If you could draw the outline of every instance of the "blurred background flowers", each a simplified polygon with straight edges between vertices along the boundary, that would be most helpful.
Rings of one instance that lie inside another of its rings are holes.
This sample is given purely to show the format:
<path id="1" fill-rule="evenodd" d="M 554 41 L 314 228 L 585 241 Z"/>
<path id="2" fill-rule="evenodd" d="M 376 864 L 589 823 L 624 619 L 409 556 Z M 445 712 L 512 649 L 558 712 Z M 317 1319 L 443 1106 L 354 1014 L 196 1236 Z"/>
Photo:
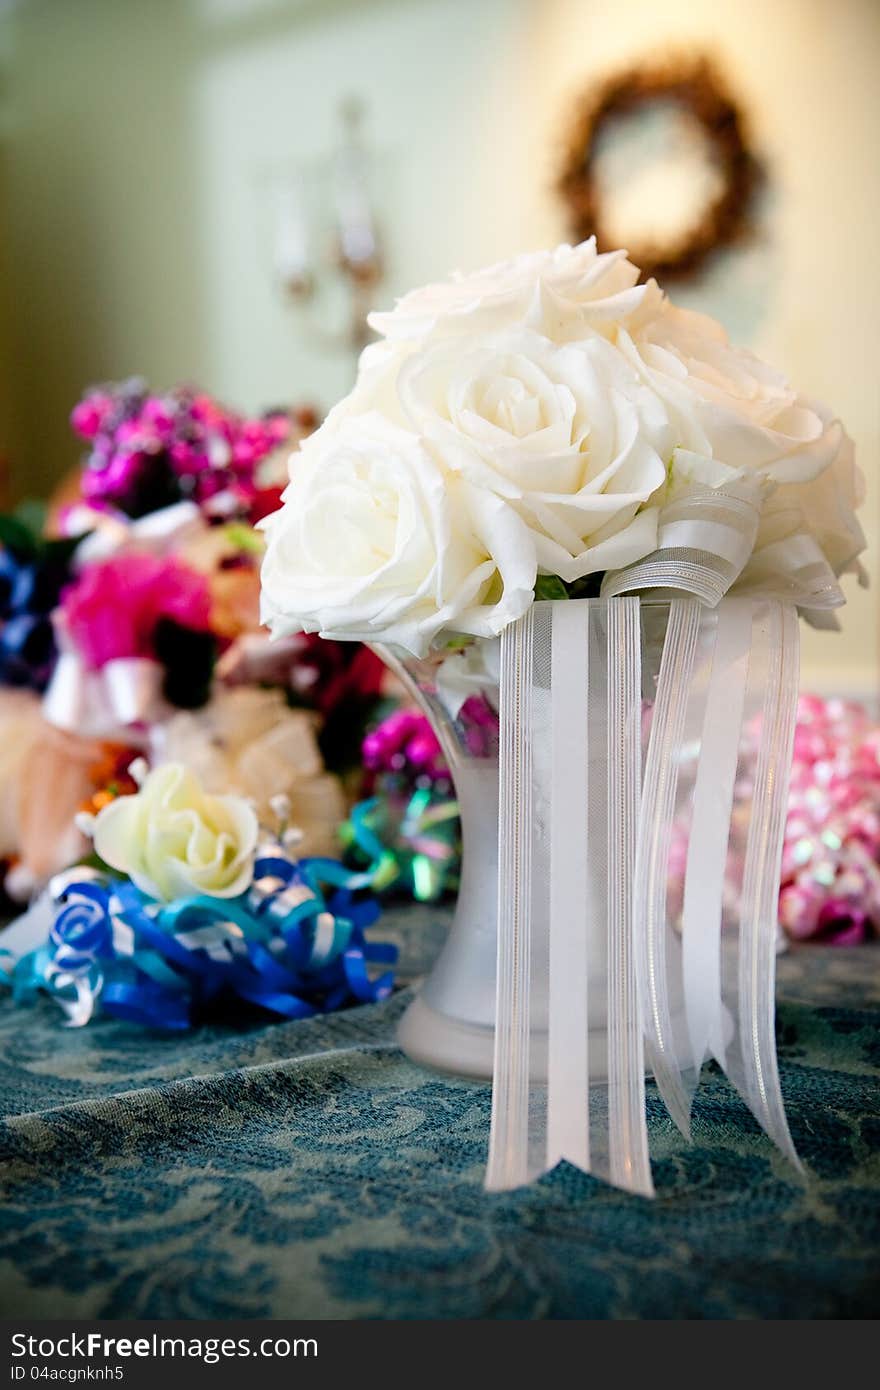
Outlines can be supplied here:
<path id="1" fill-rule="evenodd" d="M 880 444 L 876 364 L 880 357 L 880 286 L 871 270 L 880 205 L 880 10 L 873 0 L 634 0 L 260 0 L 76 0 L 5 0 L 0 12 L 0 451 L 7 464 L 7 505 L 27 495 L 48 496 L 81 457 L 66 417 L 85 386 L 141 372 L 162 394 L 162 407 L 126 391 L 112 459 L 101 436 L 101 396 L 84 406 L 80 423 L 89 432 L 90 488 L 131 490 L 125 505 L 137 509 L 138 459 L 168 445 L 169 467 L 150 484 L 177 494 L 191 481 L 205 440 L 227 453 L 226 476 L 212 468 L 206 485 L 228 498 L 246 454 L 271 442 L 273 406 L 305 405 L 323 413 L 350 387 L 365 309 L 426 281 L 569 238 L 581 224 L 559 187 L 587 107 L 614 88 L 615 78 L 706 55 L 734 104 L 746 167 L 760 169 L 742 235 L 672 287 L 677 299 L 718 316 L 734 337 L 784 369 L 808 394 L 834 401 L 853 437 L 871 489 L 862 520 L 876 553 L 880 516 L 876 461 Z M 590 168 L 609 234 L 640 245 L 685 235 L 714 198 L 722 175 L 698 127 L 669 100 L 603 124 Z M 804 633 L 805 686 L 825 694 L 863 698 L 876 694 L 880 619 L 878 593 L 850 587 L 840 640 Z M 239 423 L 206 415 L 199 390 L 237 407 Z M 193 383 L 176 398 L 163 394 L 176 383 Z"/>
<path id="2" fill-rule="evenodd" d="M 417 284 L 580 233 L 589 215 L 642 245 L 700 240 L 727 170 L 747 170 L 737 185 L 749 207 L 725 209 L 738 231 L 669 288 L 840 409 L 868 480 L 868 568 L 878 548 L 880 282 L 871 270 L 880 204 L 880 8 L 870 0 L 674 0 L 659 8 L 648 0 L 227 0 L 76 0 L 8 0 L 0 6 L 0 623 L 0 852 L 18 900 L 85 847 L 72 817 L 132 791 L 131 760 L 188 759 L 208 786 L 240 789 L 269 817 L 272 797 L 288 796 L 306 843 L 321 853 L 340 849 L 392 888 L 431 898 L 454 889 L 458 864 L 453 791 L 429 728 L 413 710 L 396 711 L 395 684 L 371 650 L 300 635 L 269 645 L 259 625 L 260 518 L 276 508 L 292 452 L 351 383 L 368 309 Z M 781 912 L 790 935 L 855 941 L 877 929 L 876 734 L 880 591 L 849 586 L 840 637 L 804 632 L 804 688 Z M 699 126 L 722 107 L 733 121 L 722 168 Z M 595 116 L 613 94 L 619 124 Z"/>

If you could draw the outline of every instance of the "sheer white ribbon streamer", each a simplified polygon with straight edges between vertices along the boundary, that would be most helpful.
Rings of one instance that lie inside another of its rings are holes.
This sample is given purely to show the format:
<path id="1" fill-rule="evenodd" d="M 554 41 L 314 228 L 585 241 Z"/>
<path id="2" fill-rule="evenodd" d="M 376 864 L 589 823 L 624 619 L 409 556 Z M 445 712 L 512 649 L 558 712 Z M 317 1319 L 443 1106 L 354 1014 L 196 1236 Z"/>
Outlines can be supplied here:
<path id="1" fill-rule="evenodd" d="M 671 1115 L 682 1132 L 689 1136 L 691 1085 L 685 1086 L 681 1065 L 682 1045 L 673 1028 L 673 1014 L 682 1015 L 681 945 L 670 932 L 667 913 L 668 871 L 672 847 L 673 827 L 685 736 L 685 723 L 700 634 L 702 607 L 694 599 L 672 600 L 659 669 L 652 725 L 645 760 L 643 791 L 633 887 L 636 938 L 642 994 L 641 1002 L 647 1061 Z M 670 993 L 673 980 L 675 985 L 675 1008 Z"/>
<path id="2" fill-rule="evenodd" d="M 584 1169 L 589 1169 L 589 944 L 588 812 L 589 740 L 583 693 L 589 689 L 588 608 L 573 603 L 559 610 L 552 622 L 551 663 L 551 783 L 549 949 L 547 1168 L 564 1158 Z M 570 1106 L 570 1095 L 585 1096 L 585 1106 Z"/>
<path id="3" fill-rule="evenodd" d="M 766 652 L 766 669 L 760 683 L 760 735 L 746 844 L 739 914 L 738 958 L 729 962 L 736 1003 L 736 1028 L 725 1069 L 759 1124 L 797 1168 L 801 1167 L 790 1134 L 779 1082 L 775 1041 L 775 934 L 778 894 L 796 715 L 799 666 L 799 631 L 796 612 L 789 604 L 756 602 L 753 642 Z"/>
<path id="4" fill-rule="evenodd" d="M 493 1111 L 487 1186 L 497 1191 L 527 1182 L 563 1159 L 633 1192 L 652 1194 L 644 1097 L 645 1052 L 671 1116 L 687 1135 L 699 1070 L 708 1055 L 718 1059 L 769 1136 L 796 1162 L 779 1087 L 773 1031 L 777 894 L 797 690 L 797 618 L 794 606 L 763 597 L 726 599 L 713 609 L 688 596 L 665 601 L 617 598 L 539 603 L 502 634 L 498 988 Z M 650 725 L 642 757 L 643 650 Z M 650 680 L 658 621 L 663 630 L 655 691 Z M 752 782 L 751 814 L 737 798 L 747 778 Z M 754 758 L 742 753 L 744 733 L 757 746 Z"/>
<path id="5" fill-rule="evenodd" d="M 705 701 L 685 872 L 682 923 L 682 965 L 689 1040 L 695 1072 L 710 1053 L 724 1066 L 724 1033 L 721 991 L 721 935 L 726 866 L 752 638 L 752 605 L 747 601 L 732 599 L 720 607 L 717 617 L 712 665 Z"/>
<path id="6" fill-rule="evenodd" d="M 498 968 L 491 1130 L 486 1185 L 491 1191 L 512 1188 L 529 1181 L 529 1080 L 530 1056 L 531 880 L 532 788 L 531 755 L 532 731 L 531 710 L 534 604 L 520 621 L 503 630 L 501 648 L 501 689 L 499 808 Z"/>
<path id="7" fill-rule="evenodd" d="M 641 702 L 639 600 L 537 603 L 501 636 L 501 717 L 498 974 L 493 1111 L 487 1184 L 493 1191 L 521 1185 L 564 1159 L 632 1190 L 651 1193 L 644 1101 L 644 1070 L 631 885 L 639 819 Z"/>

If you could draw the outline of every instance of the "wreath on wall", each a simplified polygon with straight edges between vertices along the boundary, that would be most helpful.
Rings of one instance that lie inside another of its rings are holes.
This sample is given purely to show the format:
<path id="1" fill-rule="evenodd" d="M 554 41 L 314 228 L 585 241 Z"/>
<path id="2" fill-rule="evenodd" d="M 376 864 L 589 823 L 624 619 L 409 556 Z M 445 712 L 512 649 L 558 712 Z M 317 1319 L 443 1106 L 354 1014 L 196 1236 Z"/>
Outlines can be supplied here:
<path id="1" fill-rule="evenodd" d="M 609 78 L 585 100 L 574 125 L 558 187 L 570 210 L 573 234 L 580 240 L 595 234 L 599 250 L 611 250 L 622 238 L 607 235 L 607 206 L 597 171 L 599 150 L 621 118 L 671 107 L 679 109 L 701 138 L 707 158 L 715 173 L 714 190 L 704 203 L 694 223 L 668 237 L 623 238 L 632 260 L 642 267 L 643 278 L 680 279 L 696 274 L 715 251 L 745 239 L 751 231 L 755 195 L 762 178 L 761 165 L 747 143 L 745 119 L 713 64 L 703 57 L 655 66 L 638 66 Z"/>

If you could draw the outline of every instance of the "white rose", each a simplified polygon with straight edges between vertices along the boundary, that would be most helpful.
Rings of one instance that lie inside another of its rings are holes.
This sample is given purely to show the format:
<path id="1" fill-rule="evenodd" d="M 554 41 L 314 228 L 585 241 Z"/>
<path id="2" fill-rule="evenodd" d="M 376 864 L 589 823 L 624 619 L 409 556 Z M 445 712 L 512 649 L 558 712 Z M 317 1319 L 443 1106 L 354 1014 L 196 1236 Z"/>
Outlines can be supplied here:
<path id="1" fill-rule="evenodd" d="M 620 323 L 634 324 L 663 298 L 655 282 L 638 286 L 639 273 L 622 250 L 598 255 L 594 237 L 576 246 L 562 245 L 552 250 L 522 255 L 471 274 L 454 273 L 448 280 L 413 291 L 399 300 L 392 311 L 371 313 L 368 323 L 388 340 L 407 341 L 480 332 L 525 324 L 560 343 L 581 338 L 588 329 L 612 335 Z"/>
<path id="2" fill-rule="evenodd" d="M 854 511 L 864 502 L 864 480 L 854 461 L 854 446 L 849 436 L 842 432 L 840 447 L 831 463 L 816 476 L 804 481 L 785 482 L 770 491 L 763 509 L 753 556 L 743 578 L 757 589 L 772 586 L 776 565 L 774 557 L 781 543 L 800 547 L 800 538 L 806 535 L 814 542 L 832 575 L 836 577 L 848 572 L 856 573 L 862 583 L 868 582 L 858 558 L 866 546 L 866 538 Z M 805 602 L 800 610 L 814 626 L 837 627 L 836 620 Z"/>
<path id="3" fill-rule="evenodd" d="M 467 345 L 447 340 L 407 358 L 400 367 L 397 388 L 404 413 L 444 467 L 510 502 L 532 533 L 539 569 L 568 581 L 635 562 L 656 546 L 658 509 L 644 505 L 665 482 L 674 441 L 666 411 L 657 395 L 646 387 L 617 348 L 599 335 L 559 347 L 530 330 L 516 330 L 477 338 Z"/>
<path id="4" fill-rule="evenodd" d="M 774 481 L 790 481 L 817 474 L 833 460 L 841 444 L 842 432 L 839 422 L 826 417 L 798 395 L 784 376 L 747 350 L 731 346 L 720 324 L 702 315 L 666 304 L 634 337 L 622 333 L 619 344 L 647 384 L 663 398 L 675 423 L 679 442 L 685 449 L 720 460 L 732 467 L 767 470 Z"/>
<path id="5" fill-rule="evenodd" d="M 304 629 L 332 638 L 388 642 L 422 656 L 441 628 L 480 636 L 494 635 L 525 611 L 532 599 L 537 563 L 528 531 L 514 511 L 501 499 L 473 487 L 464 477 L 444 477 L 418 437 L 374 413 L 345 419 L 336 430 L 313 435 L 296 458 L 282 508 L 261 524 L 269 539 L 262 569 L 263 620 L 277 636 Z"/>
<path id="6" fill-rule="evenodd" d="M 839 422 L 823 404 L 800 397 L 785 377 L 748 351 L 732 346 L 720 325 L 705 316 L 676 308 L 667 302 L 632 337 L 624 331 L 617 341 L 644 380 L 666 403 L 680 446 L 736 469 L 760 474 L 773 486 L 767 490 L 767 510 L 776 520 L 783 511 L 813 536 L 836 575 L 851 567 L 866 542 L 853 510 L 863 501 L 863 480 L 854 463 L 852 444 Z"/>
<path id="7" fill-rule="evenodd" d="M 241 895 L 251 883 L 258 832 L 257 818 L 250 804 L 239 796 L 208 796 L 194 775 L 179 764 L 169 763 L 150 771 L 137 794 L 117 798 L 99 811 L 93 829 L 95 851 L 108 865 L 128 875 L 143 892 L 163 902 L 198 893 L 223 898 Z"/>
<path id="8" fill-rule="evenodd" d="M 804 528 L 813 536 L 835 575 L 851 572 L 858 573 L 866 583 L 858 558 L 866 547 L 867 541 L 855 512 L 865 501 L 865 479 L 855 463 L 853 441 L 843 431 L 840 447 L 831 464 L 807 486 L 784 484 L 780 486 L 773 500 L 779 509 L 790 505 L 798 510 Z"/>

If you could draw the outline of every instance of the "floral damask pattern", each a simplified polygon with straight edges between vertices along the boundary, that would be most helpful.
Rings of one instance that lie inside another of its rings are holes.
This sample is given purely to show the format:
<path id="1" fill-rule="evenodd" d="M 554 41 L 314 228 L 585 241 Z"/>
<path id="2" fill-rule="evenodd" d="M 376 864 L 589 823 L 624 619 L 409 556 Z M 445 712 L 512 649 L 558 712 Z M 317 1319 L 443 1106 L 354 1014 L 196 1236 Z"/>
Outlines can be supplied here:
<path id="1" fill-rule="evenodd" d="M 410 1064 L 393 1045 L 393 1029 L 410 995 L 318 1020 L 270 1026 L 250 1015 L 171 1040 L 104 1019 L 79 1032 L 61 1031 L 48 1003 L 26 1012 L 0 1001 L 0 1101 L 6 1117 L 0 1130 L 0 1315 L 138 1317 L 364 1317 L 368 1318 L 793 1317 L 868 1316 L 876 1305 L 880 1207 L 876 1171 L 880 1124 L 875 1115 L 879 1045 L 870 947 L 850 954 L 810 948 L 781 961 L 780 1046 L 783 1087 L 807 1178 L 803 1183 L 766 1140 L 719 1072 L 709 1070 L 698 1093 L 693 1146 L 682 1141 L 650 1087 L 649 1111 L 658 1195 L 654 1203 L 623 1193 L 563 1165 L 528 1190 L 488 1197 L 482 1190 L 490 1102 L 488 1086 L 436 1076 Z M 414 964 L 417 943 L 436 935 L 438 920 L 414 914 L 397 923 Z"/>

